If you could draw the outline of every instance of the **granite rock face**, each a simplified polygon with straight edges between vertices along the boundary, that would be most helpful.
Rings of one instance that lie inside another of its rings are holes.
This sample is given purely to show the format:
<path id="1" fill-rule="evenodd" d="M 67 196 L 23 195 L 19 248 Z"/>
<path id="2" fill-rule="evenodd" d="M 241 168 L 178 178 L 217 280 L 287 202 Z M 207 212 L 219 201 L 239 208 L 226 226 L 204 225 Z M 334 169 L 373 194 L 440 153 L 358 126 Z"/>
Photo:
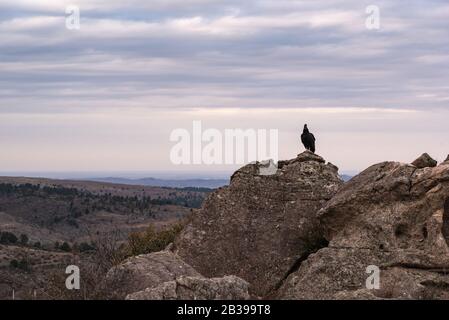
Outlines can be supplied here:
<path id="1" fill-rule="evenodd" d="M 218 277 L 233 275 L 240 277 L 251 284 L 251 294 L 263 297 L 274 293 L 286 278 L 309 254 L 326 245 L 320 226 L 317 213 L 335 194 L 343 183 L 338 174 L 338 168 L 331 164 L 326 164 L 323 158 L 307 151 L 288 161 L 279 161 L 277 169 L 268 174 L 266 168 L 268 163 L 257 163 L 246 165 L 233 174 L 230 185 L 214 192 L 206 200 L 201 209 L 195 213 L 190 224 L 185 228 L 174 244 L 174 251 L 187 263 L 207 277 Z"/>
<path id="2" fill-rule="evenodd" d="M 246 281 L 234 276 L 226 276 L 222 278 L 215 278 L 209 279 L 201 277 L 195 277 L 181 276 L 175 280 L 163 283 L 155 287 L 149 288 L 145 290 L 131 294 L 126 297 L 127 300 L 247 300 L 251 297 L 248 292 L 249 285 Z"/>
<path id="3" fill-rule="evenodd" d="M 386 162 L 372 166 L 348 182 L 327 204 L 318 214 L 328 246 L 311 255 L 303 262 L 298 270 L 289 275 L 278 292 L 277 297 L 283 299 L 449 299 L 449 163 L 445 162 L 435 167 L 412 165 L 390 162 Z M 379 271 L 379 288 L 367 286 L 367 281 L 373 273 L 369 273 L 369 266 L 376 266 Z"/>

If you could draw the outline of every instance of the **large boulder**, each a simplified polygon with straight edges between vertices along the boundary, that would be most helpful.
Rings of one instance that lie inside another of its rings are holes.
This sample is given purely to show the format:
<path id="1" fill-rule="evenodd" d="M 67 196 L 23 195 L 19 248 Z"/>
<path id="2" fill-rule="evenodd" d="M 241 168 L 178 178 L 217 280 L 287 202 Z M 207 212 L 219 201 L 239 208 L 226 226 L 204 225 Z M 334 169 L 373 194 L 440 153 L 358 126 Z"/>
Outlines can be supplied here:
<path id="1" fill-rule="evenodd" d="M 126 297 L 127 300 L 246 300 L 250 298 L 248 291 L 249 285 L 246 281 L 234 276 L 226 276 L 222 278 L 215 278 L 209 279 L 201 277 L 191 277 L 181 276 L 175 280 L 163 283 L 156 287 L 148 288 L 145 290 L 131 294 Z"/>
<path id="2" fill-rule="evenodd" d="M 176 255 L 169 251 L 162 251 L 153 253 L 132 257 L 110 270 L 107 275 L 107 280 L 111 283 L 120 283 L 120 292 L 116 293 L 118 297 L 124 297 L 128 294 L 154 287 L 166 282 L 174 280 L 181 276 L 201 276 L 197 271 L 183 261 Z"/>
<path id="3" fill-rule="evenodd" d="M 288 275 L 312 252 L 326 245 L 321 232 L 316 214 L 337 191 L 344 184 L 338 175 L 338 168 L 331 164 L 326 164 L 323 158 L 307 151 L 288 161 L 279 161 L 277 170 L 273 170 L 269 163 L 255 163 L 244 166 L 232 176 L 230 185 L 214 192 L 206 200 L 201 209 L 194 214 L 192 219 L 175 242 L 174 251 L 185 261 L 206 277 L 220 277 L 232 274 L 241 277 L 250 283 L 252 293 L 258 296 L 266 296 L 274 292 Z"/>
<path id="4" fill-rule="evenodd" d="M 385 162 L 371 167 L 352 179 L 327 204 L 319 213 L 325 236 L 329 242 L 328 246 L 311 255 L 301 265 L 299 269 L 288 277 L 279 291 L 277 297 L 283 299 L 438 299 L 449 299 L 449 205 L 449 163 L 446 162 L 436 167 L 417 168 L 417 166 L 391 162 Z M 380 271 L 380 288 L 373 288 L 366 285 L 367 278 L 374 276 L 372 266 Z"/>

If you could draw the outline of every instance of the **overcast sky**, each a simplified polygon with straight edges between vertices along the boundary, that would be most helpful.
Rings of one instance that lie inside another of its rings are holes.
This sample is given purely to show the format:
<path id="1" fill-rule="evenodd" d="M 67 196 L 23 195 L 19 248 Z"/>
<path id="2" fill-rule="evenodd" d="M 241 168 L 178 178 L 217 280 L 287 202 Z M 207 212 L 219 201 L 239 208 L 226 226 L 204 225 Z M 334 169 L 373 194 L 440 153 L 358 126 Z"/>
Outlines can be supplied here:
<path id="1" fill-rule="evenodd" d="M 449 154 L 449 3 L 445 0 L 380 1 L 348 0 L 245 0 L 0 0 L 0 171 L 199 170 L 220 170 L 233 168 L 197 166 L 174 167 L 170 162 L 170 132 L 177 128 L 191 129 L 193 120 L 202 120 L 204 128 L 279 129 L 280 158 L 292 158 L 303 149 L 299 141 L 299 131 L 306 122 L 317 137 L 317 152 L 345 171 L 357 171 L 382 160 L 413 161 L 420 153 L 427 152 L 441 161 Z M 81 30 L 67 30 L 65 9 L 69 5 L 78 5 L 81 11 Z M 366 8 L 369 4 L 380 7 L 380 30 L 366 29 Z"/>

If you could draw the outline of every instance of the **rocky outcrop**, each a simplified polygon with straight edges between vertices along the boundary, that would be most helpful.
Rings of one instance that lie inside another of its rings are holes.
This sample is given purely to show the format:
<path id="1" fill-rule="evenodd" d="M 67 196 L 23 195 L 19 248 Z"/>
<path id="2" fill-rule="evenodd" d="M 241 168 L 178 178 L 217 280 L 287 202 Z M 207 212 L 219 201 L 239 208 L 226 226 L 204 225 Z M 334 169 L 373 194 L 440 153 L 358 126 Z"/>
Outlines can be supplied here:
<path id="1" fill-rule="evenodd" d="M 277 297 L 283 299 L 449 299 L 449 163 L 445 162 L 436 167 L 431 167 L 418 164 L 410 165 L 392 162 L 386 162 L 372 166 L 346 184 L 327 204 L 319 213 L 319 217 L 325 237 L 329 242 L 328 246 L 309 256 L 301 265 L 299 269 L 288 277 L 279 291 Z M 377 266 L 380 272 L 380 287 L 373 289 L 365 284 L 369 277 L 368 266 Z"/>
<path id="2" fill-rule="evenodd" d="M 185 261 L 206 277 L 220 277 L 228 275 L 236 275 L 251 283 L 251 292 L 258 296 L 265 296 L 275 291 L 289 274 L 295 270 L 310 253 L 326 245 L 322 235 L 316 214 L 334 195 L 343 183 L 338 174 L 338 168 L 331 164 L 326 164 L 324 159 L 310 152 L 305 152 L 288 161 L 279 161 L 277 170 L 273 170 L 269 163 L 257 163 L 244 166 L 232 176 L 230 185 L 211 194 L 203 205 L 202 209 L 195 213 L 190 224 L 185 228 L 174 244 L 174 251 Z"/>
<path id="3" fill-rule="evenodd" d="M 163 251 L 154 253 L 132 257 L 110 270 L 107 275 L 107 280 L 112 283 L 119 282 L 121 292 L 117 295 L 124 297 L 128 294 L 155 287 L 166 282 L 172 281 L 181 276 L 188 276 L 201 277 L 201 275 L 194 269 L 183 261 L 176 255 L 169 251 Z"/>
<path id="4" fill-rule="evenodd" d="M 111 279 L 120 279 L 126 299 L 244 299 L 255 298 L 302 299 L 449 299 L 449 160 L 437 166 L 433 159 L 425 153 L 412 164 L 385 162 L 370 167 L 343 185 L 338 175 L 338 168 L 315 154 L 305 152 L 291 160 L 278 162 L 277 168 L 270 162 L 248 164 L 235 172 L 228 187 L 221 188 L 210 195 L 200 210 L 195 211 L 191 221 L 180 234 L 173 245 L 161 252 L 131 258 L 110 271 L 108 275 Z M 377 278 L 378 271 L 378 287 L 371 282 Z"/>
<path id="5" fill-rule="evenodd" d="M 249 295 L 248 291 L 249 285 L 246 281 L 234 276 L 228 276 L 221 278 L 217 278 L 209 279 L 205 278 L 190 266 L 183 261 L 175 254 L 166 250 L 159 252 L 151 253 L 130 258 L 110 270 L 107 275 L 107 281 L 112 284 L 120 283 L 120 286 L 114 285 L 114 288 L 119 288 L 116 296 L 125 298 L 131 300 L 164 300 L 168 299 L 191 300 L 211 300 L 215 299 L 224 300 L 232 300 L 249 299 Z"/>
<path id="6" fill-rule="evenodd" d="M 201 277 L 189 277 L 181 276 L 175 280 L 163 283 L 155 287 L 149 288 L 145 290 L 131 294 L 126 297 L 127 300 L 248 300 L 250 297 L 248 291 L 249 285 L 246 281 L 234 276 L 226 276 L 222 278 L 216 278 L 208 279 Z"/>

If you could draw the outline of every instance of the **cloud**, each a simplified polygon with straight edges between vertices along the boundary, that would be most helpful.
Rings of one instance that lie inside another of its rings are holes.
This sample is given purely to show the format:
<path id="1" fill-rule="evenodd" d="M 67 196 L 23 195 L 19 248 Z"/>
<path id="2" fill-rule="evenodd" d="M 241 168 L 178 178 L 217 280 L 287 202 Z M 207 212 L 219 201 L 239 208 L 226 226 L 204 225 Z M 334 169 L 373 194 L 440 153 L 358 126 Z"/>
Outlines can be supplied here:
<path id="1" fill-rule="evenodd" d="M 449 7 L 444 0 L 376 1 L 380 9 L 380 30 L 369 30 L 365 28 L 366 6 L 374 4 L 367 0 L 320 0 L 310 1 L 288 0 L 128 0 L 40 0 L 3 0 L 0 5 L 0 112 L 3 116 L 16 117 L 16 130 L 3 131 L 10 141 L 15 141 L 22 129 L 32 126 L 23 117 L 39 114 L 64 118 L 65 124 L 73 113 L 86 115 L 79 121 L 86 121 L 89 114 L 125 113 L 131 110 L 146 114 L 167 112 L 166 120 L 180 121 L 193 111 L 204 110 L 196 115 L 207 116 L 207 111 L 246 112 L 253 114 L 254 120 L 264 121 L 262 114 L 276 110 L 285 118 L 307 115 L 320 124 L 319 114 L 329 126 L 333 126 L 334 113 L 373 119 L 380 113 L 404 130 L 400 118 L 417 113 L 440 128 L 438 113 L 448 108 L 449 77 L 447 69 L 449 47 L 447 22 Z M 81 30 L 65 29 L 66 5 L 77 4 L 81 10 Z M 361 129 L 356 122 L 342 122 L 341 130 Z M 376 127 L 377 120 L 362 122 L 370 130 Z M 33 132 L 26 137 L 32 142 L 36 135 L 34 130 L 24 130 Z M 75 131 L 81 138 L 82 124 Z M 134 130 L 131 125 L 122 130 Z M 25 139 L 19 142 L 26 146 Z"/>
<path id="2" fill-rule="evenodd" d="M 381 30 L 371 32 L 365 28 L 365 3 L 358 1 L 248 1 L 243 4 L 236 1 L 143 1 L 78 1 L 81 11 L 81 31 L 65 30 L 65 7 L 70 1 L 2 1 L 1 5 L 7 13 L 0 22 L 1 37 L 0 52 L 2 71 L 0 79 L 8 104 L 2 103 L 0 112 L 9 112 L 12 108 L 31 109 L 39 108 L 48 109 L 57 101 L 62 104 L 56 109 L 68 110 L 74 105 L 86 106 L 95 101 L 90 108 L 111 103 L 105 93 L 109 91 L 113 97 L 119 93 L 131 104 L 146 105 L 150 108 L 171 107 L 193 108 L 198 103 L 212 107 L 293 107 L 297 106 L 336 107 L 370 107 L 375 103 L 378 108 L 416 108 L 445 107 L 445 88 L 437 85 L 432 88 L 431 83 L 444 83 L 448 80 L 441 67 L 446 61 L 447 44 L 443 40 L 449 31 L 440 25 L 446 20 L 447 5 L 435 0 L 431 2 L 442 10 L 414 1 L 407 5 L 380 1 L 381 15 Z M 36 99 L 31 106 L 27 99 L 28 94 Z M 174 103 L 175 96 L 182 96 L 184 101 Z M 29 92 L 14 98 L 14 92 Z M 214 94 L 208 94 L 212 87 Z"/>

